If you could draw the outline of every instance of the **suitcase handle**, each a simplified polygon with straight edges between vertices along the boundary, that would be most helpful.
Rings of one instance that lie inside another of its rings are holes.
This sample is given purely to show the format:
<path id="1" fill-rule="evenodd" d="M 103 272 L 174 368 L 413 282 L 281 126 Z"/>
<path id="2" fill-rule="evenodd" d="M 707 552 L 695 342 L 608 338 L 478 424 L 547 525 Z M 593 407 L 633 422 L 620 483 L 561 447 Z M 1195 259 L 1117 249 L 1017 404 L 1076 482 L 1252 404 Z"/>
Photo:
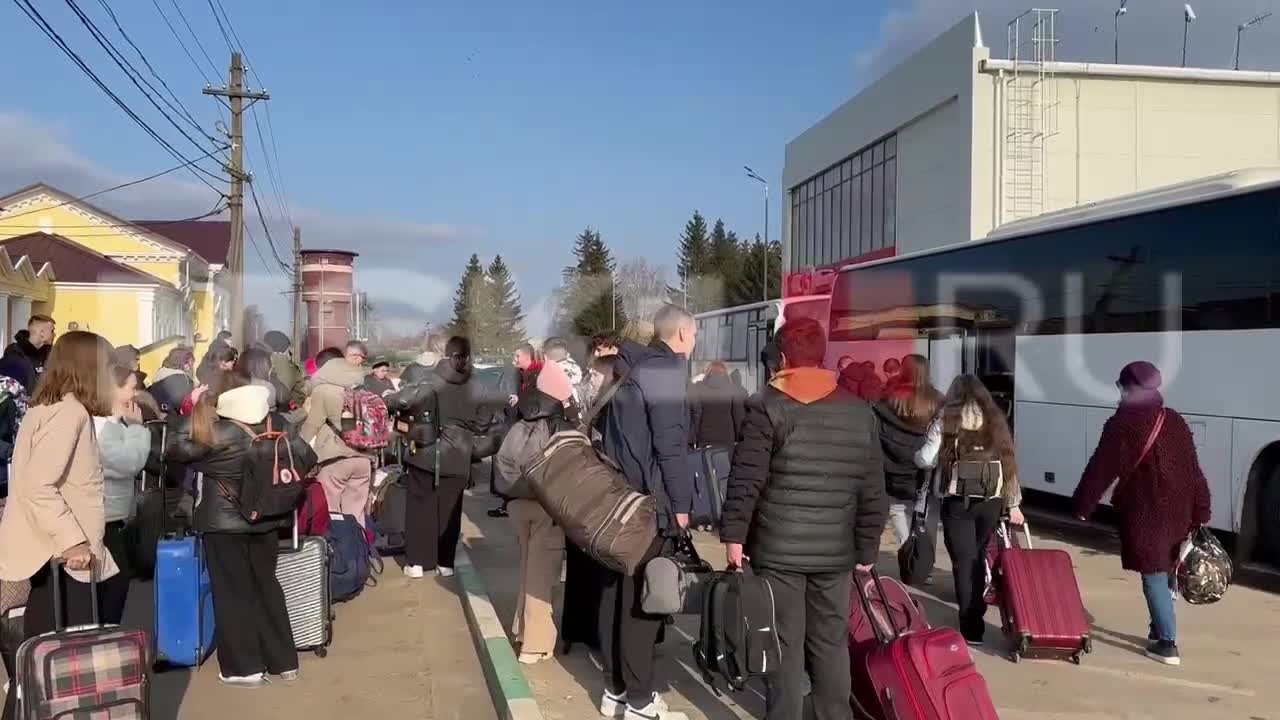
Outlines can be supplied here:
<path id="1" fill-rule="evenodd" d="M 998 531 L 998 535 L 1005 549 L 1010 549 L 1014 547 L 1012 534 L 1014 531 L 1014 526 L 1005 519 L 1002 519 Z M 1030 533 L 1029 524 L 1025 522 L 1021 526 L 1026 539 L 1026 544 L 1024 549 L 1034 549 L 1031 532 Z"/>
<path id="2" fill-rule="evenodd" d="M 870 623 L 878 641 L 882 644 L 886 644 L 901 636 L 902 630 L 897 627 L 889 601 L 883 587 L 878 571 L 874 567 L 866 574 L 872 579 L 885 610 L 885 614 L 891 634 L 887 637 L 881 633 L 884 629 L 876 619 L 876 615 L 871 604 L 871 599 L 866 592 L 865 584 L 860 578 L 861 573 L 855 570 L 852 574 L 852 578 Z"/>
<path id="3" fill-rule="evenodd" d="M 63 616 L 63 583 L 62 574 L 65 563 L 61 557 L 54 557 L 49 563 L 53 593 L 54 627 L 54 632 L 62 632 L 65 627 Z M 90 599 L 92 624 L 96 626 L 101 624 L 98 602 L 98 581 L 96 560 L 91 560 L 89 572 L 90 578 Z"/>

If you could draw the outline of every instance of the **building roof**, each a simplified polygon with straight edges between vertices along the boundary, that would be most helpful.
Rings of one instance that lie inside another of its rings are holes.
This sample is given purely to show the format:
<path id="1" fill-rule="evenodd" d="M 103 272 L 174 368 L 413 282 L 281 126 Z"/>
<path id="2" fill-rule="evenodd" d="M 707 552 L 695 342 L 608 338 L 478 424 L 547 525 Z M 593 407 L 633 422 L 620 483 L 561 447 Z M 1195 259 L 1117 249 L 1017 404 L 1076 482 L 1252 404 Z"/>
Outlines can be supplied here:
<path id="1" fill-rule="evenodd" d="M 11 257 L 26 256 L 32 264 L 38 266 L 48 263 L 54 268 L 58 282 L 79 283 L 147 285 L 173 288 L 171 284 L 144 272 L 112 260 L 60 235 L 39 232 L 0 240 L 0 245 Z"/>
<path id="2" fill-rule="evenodd" d="M 134 225 L 162 236 L 189 249 L 210 264 L 227 265 L 231 240 L 230 222 L 226 220 L 184 220 L 168 221 L 148 220 L 146 221 L 133 221 Z"/>

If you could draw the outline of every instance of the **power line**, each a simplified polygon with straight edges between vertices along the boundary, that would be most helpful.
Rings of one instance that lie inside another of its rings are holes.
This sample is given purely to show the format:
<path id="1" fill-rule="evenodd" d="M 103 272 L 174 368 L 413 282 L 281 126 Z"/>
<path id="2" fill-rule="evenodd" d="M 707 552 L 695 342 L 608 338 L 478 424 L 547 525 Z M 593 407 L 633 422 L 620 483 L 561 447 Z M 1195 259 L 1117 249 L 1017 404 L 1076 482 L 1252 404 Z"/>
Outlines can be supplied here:
<path id="1" fill-rule="evenodd" d="M 272 254 L 278 264 L 288 273 L 292 272 L 292 267 L 282 259 L 277 250 L 256 192 L 254 185 L 250 183 L 250 194 L 265 234 Z"/>
<path id="2" fill-rule="evenodd" d="M 213 85 L 211 77 L 198 62 L 169 19 L 167 15 L 160 6 L 158 0 L 151 0 L 153 5 L 170 31 L 174 38 L 193 65 L 205 80 L 208 85 Z"/>
<path id="3" fill-rule="evenodd" d="M 195 162 L 202 160 L 218 152 L 212 151 L 195 160 L 191 160 L 145 177 L 133 180 L 77 197 L 49 207 L 28 211 L 4 217 L 7 220 L 49 210 L 84 201 L 94 197 L 150 181 L 184 168 Z M 225 194 L 220 192 L 221 197 L 225 199 Z"/>
<path id="4" fill-rule="evenodd" d="M 109 57 L 156 110 L 185 138 L 200 151 L 207 147 L 187 133 L 142 85 L 147 85 L 156 95 L 160 94 L 123 55 L 83 11 L 75 0 L 63 0 L 85 27 L 98 45 L 107 53 Z M 216 145 L 219 141 L 205 133 L 205 137 Z M 220 177 L 195 166 L 195 167 L 220 180 Z"/>
<path id="5" fill-rule="evenodd" d="M 115 13 L 105 0 L 98 0 L 99 4 L 110 18 L 119 33 L 133 49 L 148 71 L 168 93 L 177 107 L 165 100 L 166 104 L 176 112 L 180 113 L 197 131 L 203 134 L 215 143 L 219 142 L 207 133 L 166 82 L 163 77 L 159 75 L 143 52 L 125 30 Z"/>
<path id="6" fill-rule="evenodd" d="M 179 17 L 195 41 L 197 46 L 213 71 L 214 76 L 218 76 L 220 72 L 217 65 L 212 59 L 192 27 L 185 14 L 176 0 L 170 0 Z"/>
<path id="7" fill-rule="evenodd" d="M 13 0 L 20 10 L 83 72 L 123 111 L 141 128 L 171 155 L 183 163 L 182 167 L 189 169 L 193 176 L 221 195 L 221 190 L 195 170 L 198 170 L 218 180 L 223 180 L 195 164 L 203 158 L 189 159 L 175 148 L 148 124 L 125 102 L 101 80 L 98 76 L 53 28 L 34 6 L 30 0 Z"/>

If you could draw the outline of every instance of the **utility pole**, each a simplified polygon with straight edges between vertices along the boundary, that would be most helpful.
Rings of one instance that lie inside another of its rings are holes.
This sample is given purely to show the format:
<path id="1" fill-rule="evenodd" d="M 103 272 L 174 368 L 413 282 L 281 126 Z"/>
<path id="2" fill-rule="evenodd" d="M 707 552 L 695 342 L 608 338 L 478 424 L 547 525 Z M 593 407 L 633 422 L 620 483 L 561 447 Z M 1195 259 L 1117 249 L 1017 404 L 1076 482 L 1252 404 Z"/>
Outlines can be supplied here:
<path id="1" fill-rule="evenodd" d="M 202 94 L 230 99 L 231 125 L 230 131 L 231 153 L 229 162 L 225 167 L 231 178 L 230 193 L 228 200 L 231 229 L 231 242 L 228 265 L 233 275 L 233 296 L 231 306 L 231 331 L 236 341 L 242 342 L 244 306 L 244 234 L 243 183 L 250 178 L 243 170 L 243 112 L 249 106 L 244 103 L 246 99 L 250 101 L 249 105 L 256 101 L 270 99 L 266 92 L 250 92 L 244 86 L 244 66 L 240 52 L 232 52 L 229 73 L 229 84 L 221 88 L 206 87 Z"/>
<path id="2" fill-rule="evenodd" d="M 293 230 L 293 305 L 292 346 L 295 357 L 303 357 L 302 341 L 305 320 L 302 314 L 303 309 L 302 286 L 301 229 L 296 226 Z"/>

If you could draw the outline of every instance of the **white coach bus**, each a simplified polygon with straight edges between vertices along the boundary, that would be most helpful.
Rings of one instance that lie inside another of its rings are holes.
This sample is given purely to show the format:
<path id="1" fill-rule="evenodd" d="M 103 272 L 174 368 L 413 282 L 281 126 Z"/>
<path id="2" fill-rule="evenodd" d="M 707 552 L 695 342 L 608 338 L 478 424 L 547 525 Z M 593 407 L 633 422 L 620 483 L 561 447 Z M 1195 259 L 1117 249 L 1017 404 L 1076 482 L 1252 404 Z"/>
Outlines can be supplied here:
<path id="1" fill-rule="evenodd" d="M 827 322 L 829 295 L 816 295 L 764 301 L 711 311 L 695 315 L 697 326 L 697 339 L 691 363 L 691 371 L 695 377 L 704 372 L 709 363 L 723 362 L 730 373 L 737 371 L 741 376 L 744 389 L 753 393 L 763 389 L 764 375 L 760 360 L 761 353 L 776 331 L 787 319 L 802 316 L 818 319 L 825 326 Z"/>
<path id="2" fill-rule="evenodd" d="M 1127 362 L 1146 359 L 1161 368 L 1165 402 L 1185 415 L 1194 433 L 1199 459 L 1212 489 L 1212 528 L 1235 534 L 1236 561 L 1260 560 L 1280 566 L 1280 169 L 1241 171 L 1087 205 L 1007 225 L 985 239 L 844 269 L 838 274 L 831 300 L 828 365 L 843 356 L 874 361 L 915 352 L 930 357 L 934 381 L 943 391 L 958 372 L 977 373 L 1009 412 L 1015 431 L 1021 480 L 1026 488 L 1059 496 L 1070 496 L 1119 397 L 1114 382 Z"/>

